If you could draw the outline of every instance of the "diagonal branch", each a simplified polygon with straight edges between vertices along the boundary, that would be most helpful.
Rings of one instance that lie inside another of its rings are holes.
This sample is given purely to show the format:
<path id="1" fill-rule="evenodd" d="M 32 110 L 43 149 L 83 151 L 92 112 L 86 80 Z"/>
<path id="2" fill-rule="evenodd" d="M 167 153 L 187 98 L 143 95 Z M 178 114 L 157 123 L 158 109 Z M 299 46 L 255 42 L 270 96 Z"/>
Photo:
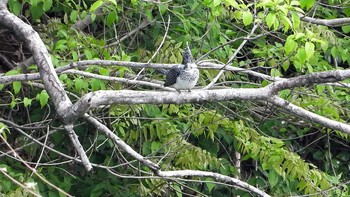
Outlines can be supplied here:
<path id="1" fill-rule="evenodd" d="M 341 131 L 349 135 L 350 135 L 350 125 L 333 120 L 327 118 L 311 112 L 293 104 L 283 99 L 276 96 L 274 96 L 266 100 L 276 106 L 280 107 L 287 110 L 288 112 L 304 118 L 308 120 L 313 123 L 318 123 L 328 128 L 332 128 L 332 129 Z"/>
<path id="2" fill-rule="evenodd" d="M 210 177 L 214 179 L 219 182 L 223 182 L 249 191 L 264 197 L 271 197 L 267 193 L 247 183 L 231 177 L 222 175 L 217 173 L 203 171 L 189 170 L 167 171 L 161 171 L 159 166 L 153 162 L 144 157 L 135 151 L 115 134 L 111 131 L 103 124 L 98 121 L 94 118 L 86 114 L 85 113 L 84 118 L 86 119 L 98 129 L 101 131 L 117 145 L 123 150 L 129 154 L 134 158 L 142 163 L 153 171 L 155 175 L 165 178 L 184 177 L 192 176 L 203 177 Z"/>
<path id="3" fill-rule="evenodd" d="M 241 50 L 244 46 L 247 43 L 248 39 L 244 39 L 238 48 L 237 48 L 235 52 L 226 63 L 221 69 L 219 73 L 217 75 L 204 89 L 208 89 L 212 87 L 219 79 L 221 77 L 225 70 L 224 70 L 227 66 L 227 65 L 231 64 L 231 63 L 233 60 Z M 252 29 L 248 38 L 250 38 L 258 27 L 258 24 L 255 24 Z"/>
<path id="4" fill-rule="evenodd" d="M 36 31 L 29 25 L 25 23 L 17 17 L 8 11 L 6 5 L 6 1 L 2 0 L 0 6 L 0 25 L 4 26 L 13 32 L 26 43 L 26 45 L 32 54 L 36 63 L 39 68 L 40 76 L 43 81 L 45 88 L 53 101 L 58 114 L 60 117 L 64 114 L 66 109 L 70 107 L 72 104 L 65 92 L 61 83 L 59 80 L 52 63 L 51 58 L 44 44 Z"/>
<path id="5" fill-rule="evenodd" d="M 67 125 L 67 131 L 70 137 L 75 148 L 82 146 L 76 136 L 73 129 L 68 129 L 70 124 L 68 124 L 64 118 L 63 118 L 68 110 L 72 105 L 70 100 L 65 92 L 62 84 L 59 79 L 55 70 L 50 56 L 45 46 L 38 33 L 29 25 L 25 23 L 17 17 L 8 11 L 6 6 L 7 0 L 0 0 L 0 25 L 4 26 L 13 32 L 15 32 L 17 36 L 25 42 L 29 50 L 32 54 L 35 61 L 39 69 L 40 77 L 44 83 L 45 89 L 48 93 L 52 100 L 56 109 L 58 115 Z M 85 167 L 88 171 L 92 169 L 91 164 L 90 164 L 84 151 L 81 151 L 82 148 L 76 150 L 86 166 Z"/>
<path id="6" fill-rule="evenodd" d="M 175 171 L 158 171 L 157 175 L 161 177 L 167 178 L 182 177 L 194 176 L 199 177 L 209 177 L 214 179 L 219 182 L 222 182 L 227 183 L 252 192 L 261 196 L 265 197 L 269 197 L 271 195 L 269 195 L 263 191 L 247 183 L 234 178 L 217 173 L 209 172 L 205 171 L 191 170 L 179 170 Z"/>
<path id="7" fill-rule="evenodd" d="M 84 117 L 86 119 L 92 124 L 99 130 L 101 131 L 117 145 L 123 150 L 142 163 L 147 166 L 153 171 L 157 171 L 160 167 L 156 164 L 144 157 L 135 151 L 127 144 L 114 133 L 108 129 L 105 125 L 99 122 L 99 121 L 92 117 L 87 114 L 85 114 Z"/>
<path id="8" fill-rule="evenodd" d="M 78 154 L 79 155 L 81 156 L 82 163 L 87 171 L 91 171 L 92 170 L 92 166 L 83 148 L 78 139 L 78 137 L 76 133 L 74 132 L 73 125 L 71 124 L 67 124 L 64 126 L 68 133 L 68 135 L 71 140 L 74 147 Z"/>

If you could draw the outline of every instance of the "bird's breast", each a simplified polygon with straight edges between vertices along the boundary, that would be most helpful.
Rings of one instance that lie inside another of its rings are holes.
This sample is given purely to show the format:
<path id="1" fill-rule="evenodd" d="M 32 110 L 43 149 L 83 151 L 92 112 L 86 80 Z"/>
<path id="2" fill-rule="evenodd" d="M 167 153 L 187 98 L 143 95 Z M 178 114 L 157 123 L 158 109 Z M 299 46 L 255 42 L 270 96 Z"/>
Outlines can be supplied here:
<path id="1" fill-rule="evenodd" d="M 176 89 L 189 89 L 193 88 L 196 84 L 198 80 L 199 76 L 199 71 L 197 68 L 193 68 L 193 69 L 186 70 L 182 70 L 180 73 L 179 77 L 177 78 L 176 82 L 173 87 Z"/>

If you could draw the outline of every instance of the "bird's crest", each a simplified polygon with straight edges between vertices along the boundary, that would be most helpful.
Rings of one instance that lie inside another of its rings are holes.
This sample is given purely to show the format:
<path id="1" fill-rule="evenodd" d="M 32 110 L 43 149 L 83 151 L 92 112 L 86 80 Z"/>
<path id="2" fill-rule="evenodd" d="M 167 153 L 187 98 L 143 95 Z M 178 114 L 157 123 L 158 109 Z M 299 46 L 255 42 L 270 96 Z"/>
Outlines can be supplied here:
<path id="1" fill-rule="evenodd" d="M 188 42 L 186 42 L 186 46 L 183 53 L 183 58 L 182 65 L 183 63 L 186 67 L 188 63 L 194 63 L 192 54 L 188 44 Z"/>

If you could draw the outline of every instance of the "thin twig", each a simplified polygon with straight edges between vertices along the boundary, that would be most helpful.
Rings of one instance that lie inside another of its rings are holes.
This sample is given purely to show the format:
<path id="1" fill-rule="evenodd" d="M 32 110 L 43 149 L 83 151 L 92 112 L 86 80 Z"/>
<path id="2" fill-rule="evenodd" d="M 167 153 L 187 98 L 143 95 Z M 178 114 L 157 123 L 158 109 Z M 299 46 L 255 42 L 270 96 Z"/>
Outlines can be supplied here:
<path id="1" fill-rule="evenodd" d="M 83 148 L 83 147 L 79 141 L 78 138 L 77 134 L 75 133 L 73 128 L 73 124 L 67 124 L 63 127 L 67 130 L 69 138 L 70 138 L 75 149 L 80 157 L 82 161 L 82 163 L 87 171 L 91 171 L 92 170 L 92 166 Z"/>
<path id="2" fill-rule="evenodd" d="M 138 32 L 138 31 L 151 24 L 154 22 L 155 22 L 155 20 L 149 21 L 146 19 L 142 21 L 140 25 L 131 31 L 126 34 L 126 35 L 119 39 L 117 41 L 110 44 L 106 45 L 106 47 L 111 47 L 117 45 L 129 37 Z"/>
<path id="3" fill-rule="evenodd" d="M 36 164 L 34 168 L 36 170 L 39 165 L 39 163 L 41 159 L 45 149 L 45 145 L 44 147 L 43 145 L 42 150 L 40 154 Z M 49 126 L 47 126 L 47 130 L 44 143 L 46 145 L 48 137 L 50 132 L 49 131 Z M 33 171 L 31 175 L 32 176 L 33 175 Z"/>
<path id="4" fill-rule="evenodd" d="M 147 64 L 149 64 L 159 52 L 164 43 L 165 40 L 167 36 L 170 24 L 170 16 L 168 16 L 168 22 L 166 28 L 165 34 L 164 35 L 162 41 L 156 51 L 152 56 L 147 62 Z M 145 68 L 142 68 L 140 72 L 138 73 L 134 79 L 135 80 L 139 79 L 138 78 L 145 69 L 147 67 L 143 67 Z"/>
<path id="5" fill-rule="evenodd" d="M 218 80 L 223 74 L 226 71 L 224 70 L 226 66 L 230 64 L 240 51 L 247 42 L 248 40 L 245 39 L 240 45 L 235 52 L 230 58 L 227 62 L 221 69 L 220 71 L 214 79 L 205 87 L 202 89 L 208 89 L 212 87 Z M 254 33 L 258 26 L 258 24 L 255 24 L 252 29 L 249 36 L 248 37 L 248 38 Z"/>
<path id="6" fill-rule="evenodd" d="M 12 151 L 16 158 L 20 158 L 18 159 L 30 170 L 39 178 L 44 182 L 46 183 L 57 190 L 58 191 L 67 196 L 72 197 L 74 197 L 73 196 L 64 191 L 60 188 L 50 182 L 41 175 L 36 172 L 36 170 L 29 165 L 28 165 L 26 161 L 25 161 L 18 155 L 16 151 L 14 151 L 10 144 L 4 139 L 2 135 L 0 135 L 1 140 L 8 146 L 8 148 Z"/>

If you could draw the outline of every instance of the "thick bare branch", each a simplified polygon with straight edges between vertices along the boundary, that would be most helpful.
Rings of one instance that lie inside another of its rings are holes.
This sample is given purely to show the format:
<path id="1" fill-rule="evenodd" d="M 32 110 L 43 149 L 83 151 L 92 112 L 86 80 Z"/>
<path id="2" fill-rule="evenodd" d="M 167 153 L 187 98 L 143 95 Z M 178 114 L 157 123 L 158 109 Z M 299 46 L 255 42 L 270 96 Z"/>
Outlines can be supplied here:
<path id="1" fill-rule="evenodd" d="M 319 19 L 310 17 L 300 14 L 299 15 L 300 19 L 303 21 L 308 22 L 314 24 L 326 26 L 333 27 L 342 26 L 350 24 L 350 18 L 345 18 L 327 19 Z"/>
<path id="2" fill-rule="evenodd" d="M 73 63 L 57 68 L 56 71 L 57 73 L 61 73 L 69 69 L 75 68 L 84 69 L 91 65 L 110 66 L 122 66 L 136 68 L 155 68 L 153 69 L 163 68 L 168 69 L 174 66 L 179 65 L 177 64 L 150 63 L 148 65 L 147 63 L 133 62 L 122 61 L 100 60 L 85 60 Z M 250 70 L 236 67 L 228 66 L 223 69 L 224 64 L 219 64 L 208 62 L 201 61 L 198 65 L 200 69 L 207 69 L 224 70 L 229 71 L 246 73 L 250 75 L 254 76 L 271 81 L 286 80 L 279 77 L 273 77 Z M 0 76 L 0 84 L 16 81 L 26 81 L 39 79 L 40 77 L 38 73 L 33 73 L 29 74 L 21 74 L 9 76 Z M 68 71 L 71 72 L 73 71 Z"/>
<path id="3" fill-rule="evenodd" d="M 287 80 L 284 80 L 276 82 L 275 82 L 269 86 L 271 86 L 273 92 L 277 92 L 281 90 L 286 89 L 297 87 L 305 86 L 306 85 L 319 84 L 342 81 L 347 78 L 350 78 L 350 70 L 348 69 L 346 70 L 335 70 L 331 71 L 317 72 L 306 75 L 291 78 Z"/>
<path id="4" fill-rule="evenodd" d="M 253 89 L 249 89 L 243 88 L 241 89 L 231 89 L 209 90 L 194 90 L 191 92 L 172 92 L 164 91 L 160 92 L 158 91 L 137 91 L 127 90 L 115 91 L 109 90 L 92 92 L 85 95 L 78 101 L 74 104 L 71 112 L 66 114 L 68 115 L 65 118 L 73 120 L 81 116 L 85 113 L 91 108 L 95 108 L 101 105 L 118 104 L 167 104 L 171 103 L 175 104 L 192 103 L 199 103 L 209 101 L 219 101 L 236 99 L 255 100 L 259 99 L 264 100 L 269 96 L 269 92 L 267 88 Z"/>
<path id="5" fill-rule="evenodd" d="M 72 104 L 65 92 L 61 83 L 59 80 L 52 63 L 51 58 L 44 44 L 36 31 L 29 25 L 25 23 L 17 17 L 8 11 L 5 4 L 1 4 L 0 9 L 0 25 L 4 26 L 13 32 L 26 43 L 26 45 L 32 54 L 37 65 L 38 65 L 41 79 L 42 79 L 46 89 L 52 100 L 57 110 L 58 115 L 60 116 L 65 113 L 65 110 L 72 105 Z"/>
<path id="6" fill-rule="evenodd" d="M 154 83 L 146 81 L 143 81 L 131 79 L 116 77 L 105 76 L 87 72 L 71 69 L 66 71 L 62 72 L 64 73 L 69 74 L 74 74 L 87 77 L 104 80 L 107 81 L 111 81 L 129 84 L 138 85 L 142 85 L 146 86 L 151 87 L 162 89 L 170 91 L 175 91 L 175 89 L 173 88 L 165 87 L 161 84 Z M 161 81 L 160 83 L 162 83 Z"/>
<path id="7" fill-rule="evenodd" d="M 82 159 L 85 166 L 88 171 L 92 169 L 91 165 L 89 162 L 85 153 L 82 149 L 82 146 L 78 140 L 76 135 L 73 129 L 70 124 L 63 118 L 67 111 L 72 105 L 70 100 L 65 92 L 63 87 L 57 75 L 55 70 L 50 56 L 43 42 L 36 31 L 29 25 L 25 23 L 7 10 L 6 4 L 4 4 L 4 1 L 0 1 L 0 25 L 4 26 L 15 33 L 19 38 L 23 40 L 33 56 L 34 60 L 39 68 L 40 76 L 43 81 L 45 88 L 52 100 L 56 109 L 58 116 L 67 124 L 66 128 L 75 148 Z"/>
<path id="8" fill-rule="evenodd" d="M 234 178 L 217 173 L 203 171 L 191 170 L 178 170 L 176 171 L 158 171 L 157 175 L 161 177 L 171 178 L 176 177 L 186 177 L 190 176 L 203 177 L 209 177 L 215 179 L 216 181 L 231 184 L 252 192 L 261 196 L 266 197 L 270 197 L 270 195 L 269 195 L 263 191 L 255 187 L 250 185 L 247 183 Z"/>
<path id="9" fill-rule="evenodd" d="M 99 122 L 99 121 L 92 117 L 87 114 L 85 114 L 84 117 L 86 119 L 92 124 L 99 130 L 101 131 L 117 145 L 123 150 L 142 163 L 150 168 L 151 170 L 156 171 L 160 168 L 159 166 L 141 155 L 135 151 L 127 144 L 114 133 L 108 129 L 105 125 Z"/>
<path id="10" fill-rule="evenodd" d="M 307 119 L 313 123 L 318 123 L 328 128 L 331 128 L 335 130 L 338 130 L 350 135 L 350 125 L 336 121 L 327 118 L 311 112 L 293 104 L 283 99 L 276 96 L 274 96 L 266 100 L 276 106 L 278 106 L 288 111 L 288 113 L 291 113 L 303 118 Z"/>

